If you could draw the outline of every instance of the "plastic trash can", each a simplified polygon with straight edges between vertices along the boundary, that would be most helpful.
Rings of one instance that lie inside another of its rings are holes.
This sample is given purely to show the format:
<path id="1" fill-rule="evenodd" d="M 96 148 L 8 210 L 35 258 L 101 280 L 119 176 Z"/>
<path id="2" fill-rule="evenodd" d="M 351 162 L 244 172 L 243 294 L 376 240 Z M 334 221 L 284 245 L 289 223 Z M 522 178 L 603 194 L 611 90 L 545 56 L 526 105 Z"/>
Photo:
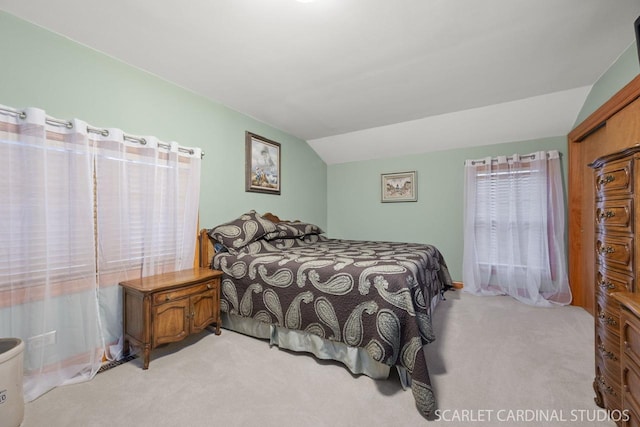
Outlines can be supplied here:
<path id="1" fill-rule="evenodd" d="M 23 362 L 24 344 L 22 340 L 18 338 L 0 338 L 0 425 L 8 427 L 17 427 L 22 423 L 24 416 L 23 373 Z"/>

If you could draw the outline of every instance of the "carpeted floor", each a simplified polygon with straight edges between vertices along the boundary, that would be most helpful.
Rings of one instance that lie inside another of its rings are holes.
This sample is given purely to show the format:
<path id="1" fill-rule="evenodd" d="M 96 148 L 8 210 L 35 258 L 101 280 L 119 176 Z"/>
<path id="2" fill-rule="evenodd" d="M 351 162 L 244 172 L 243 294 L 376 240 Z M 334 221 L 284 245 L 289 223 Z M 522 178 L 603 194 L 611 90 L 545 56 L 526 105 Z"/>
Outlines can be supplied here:
<path id="1" fill-rule="evenodd" d="M 389 426 L 443 425 L 448 427 L 484 425 L 561 426 L 615 426 L 594 403 L 592 385 L 594 373 L 593 338 L 593 317 L 582 309 L 575 307 L 537 308 L 527 306 L 507 297 L 478 297 L 457 291 L 447 293 L 447 299 L 438 306 L 434 320 L 438 340 L 426 347 L 431 377 L 439 401 L 440 421 L 427 421 L 418 414 L 411 392 L 402 390 L 394 369 L 389 380 L 376 381 L 364 376 L 354 376 L 342 365 L 270 347 L 267 342 L 224 330 L 220 336 L 205 332 L 153 351 L 149 370 L 143 372 L 139 358 L 104 371 L 89 382 L 57 388 L 26 405 L 23 427 L 56 426 Z"/>

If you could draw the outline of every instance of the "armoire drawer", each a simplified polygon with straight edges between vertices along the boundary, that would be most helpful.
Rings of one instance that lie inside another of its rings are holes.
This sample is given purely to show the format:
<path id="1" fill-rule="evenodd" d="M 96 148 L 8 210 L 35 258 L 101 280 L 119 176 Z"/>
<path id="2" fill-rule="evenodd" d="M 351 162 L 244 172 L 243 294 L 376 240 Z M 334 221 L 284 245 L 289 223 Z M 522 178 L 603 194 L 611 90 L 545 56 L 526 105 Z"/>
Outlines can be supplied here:
<path id="1" fill-rule="evenodd" d="M 597 196 L 629 195 L 633 192 L 632 175 L 632 160 L 626 159 L 609 163 L 597 171 L 595 175 L 595 188 Z"/>
<path id="2" fill-rule="evenodd" d="M 596 254 L 599 264 L 607 267 L 629 272 L 633 271 L 633 238 L 630 236 L 614 236 L 602 234 L 596 236 L 595 248 Z"/>
<path id="3" fill-rule="evenodd" d="M 596 293 L 602 295 L 609 295 L 615 292 L 626 292 L 624 291 L 633 292 L 634 290 L 634 280 L 633 276 L 626 274 L 609 270 L 602 265 L 599 265 L 596 275 Z"/>
<path id="4" fill-rule="evenodd" d="M 633 201 L 629 198 L 615 200 L 607 200 L 596 203 L 595 215 L 596 227 L 609 232 L 629 233 L 633 233 Z"/>
<path id="5" fill-rule="evenodd" d="M 605 401 L 605 407 L 611 410 L 620 409 L 621 405 L 622 391 L 619 380 L 617 381 L 607 373 L 604 370 L 600 364 L 596 364 L 596 370 L 595 385 L 600 391 Z"/>
<path id="6" fill-rule="evenodd" d="M 596 336 L 596 354 L 600 356 L 601 362 L 605 369 L 604 370 L 610 377 L 617 378 L 620 374 L 620 362 L 621 358 L 620 351 L 620 338 L 616 335 L 608 333 L 608 330 L 603 328 L 599 330 Z"/>
<path id="7" fill-rule="evenodd" d="M 612 334 L 618 337 L 620 336 L 620 326 L 621 324 L 619 303 L 613 299 L 600 296 L 596 301 L 596 326 L 599 328 L 605 328 L 608 334 Z"/>

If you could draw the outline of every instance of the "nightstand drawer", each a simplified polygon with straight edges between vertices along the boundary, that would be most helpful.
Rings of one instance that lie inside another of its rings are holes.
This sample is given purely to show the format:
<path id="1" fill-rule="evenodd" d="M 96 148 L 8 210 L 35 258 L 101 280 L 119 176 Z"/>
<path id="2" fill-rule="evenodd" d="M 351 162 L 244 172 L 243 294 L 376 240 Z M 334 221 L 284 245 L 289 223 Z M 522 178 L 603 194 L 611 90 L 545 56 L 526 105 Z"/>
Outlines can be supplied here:
<path id="1" fill-rule="evenodd" d="M 182 288 L 178 288 L 166 291 L 155 293 L 153 296 L 153 304 L 155 305 L 162 304 L 173 301 L 181 299 L 189 296 L 195 294 L 201 293 L 211 289 L 215 289 L 216 286 L 214 281 L 209 281 L 209 282 L 188 287 Z"/>

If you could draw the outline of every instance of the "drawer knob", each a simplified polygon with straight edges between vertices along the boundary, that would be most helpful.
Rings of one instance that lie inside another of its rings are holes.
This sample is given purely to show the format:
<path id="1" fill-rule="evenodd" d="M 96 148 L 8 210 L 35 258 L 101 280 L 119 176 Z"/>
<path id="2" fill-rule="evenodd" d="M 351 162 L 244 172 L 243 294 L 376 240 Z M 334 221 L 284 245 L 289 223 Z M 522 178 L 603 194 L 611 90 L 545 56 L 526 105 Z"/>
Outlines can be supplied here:
<path id="1" fill-rule="evenodd" d="M 171 300 L 170 296 L 168 295 L 166 296 L 165 297 L 165 302 L 167 302 Z"/>
<path id="2" fill-rule="evenodd" d="M 605 185 L 615 180 L 615 176 L 611 175 L 605 175 L 598 180 L 598 184 L 603 185 Z"/>
<path id="3" fill-rule="evenodd" d="M 604 280 L 600 281 L 602 282 L 599 282 L 599 286 L 604 289 L 610 290 L 615 289 L 615 285 L 608 281 Z"/>
<path id="4" fill-rule="evenodd" d="M 600 219 L 608 219 L 614 217 L 615 217 L 615 212 L 610 210 L 602 210 L 604 211 L 600 211 L 599 216 Z"/>
<path id="5" fill-rule="evenodd" d="M 612 387 L 608 385 L 607 384 L 604 379 L 600 376 L 595 380 L 597 381 L 599 385 L 601 390 L 606 393 L 612 395 L 617 395 Z"/>
<path id="6" fill-rule="evenodd" d="M 616 356 L 613 352 L 608 351 L 604 346 L 605 345 L 600 344 L 598 347 L 602 354 L 604 358 L 605 358 L 609 359 L 613 361 L 618 360 Z"/>
<path id="7" fill-rule="evenodd" d="M 212 289 L 213 287 L 211 283 L 208 283 L 207 286 L 208 289 Z"/>
<path id="8" fill-rule="evenodd" d="M 615 252 L 615 248 L 614 248 L 610 246 L 603 246 L 599 249 L 599 253 L 602 255 L 605 255 L 610 254 Z"/>
<path id="9" fill-rule="evenodd" d="M 616 320 L 609 316 L 607 316 L 603 313 L 601 313 L 598 317 L 602 320 L 607 324 L 611 326 L 616 326 L 617 324 Z"/>

